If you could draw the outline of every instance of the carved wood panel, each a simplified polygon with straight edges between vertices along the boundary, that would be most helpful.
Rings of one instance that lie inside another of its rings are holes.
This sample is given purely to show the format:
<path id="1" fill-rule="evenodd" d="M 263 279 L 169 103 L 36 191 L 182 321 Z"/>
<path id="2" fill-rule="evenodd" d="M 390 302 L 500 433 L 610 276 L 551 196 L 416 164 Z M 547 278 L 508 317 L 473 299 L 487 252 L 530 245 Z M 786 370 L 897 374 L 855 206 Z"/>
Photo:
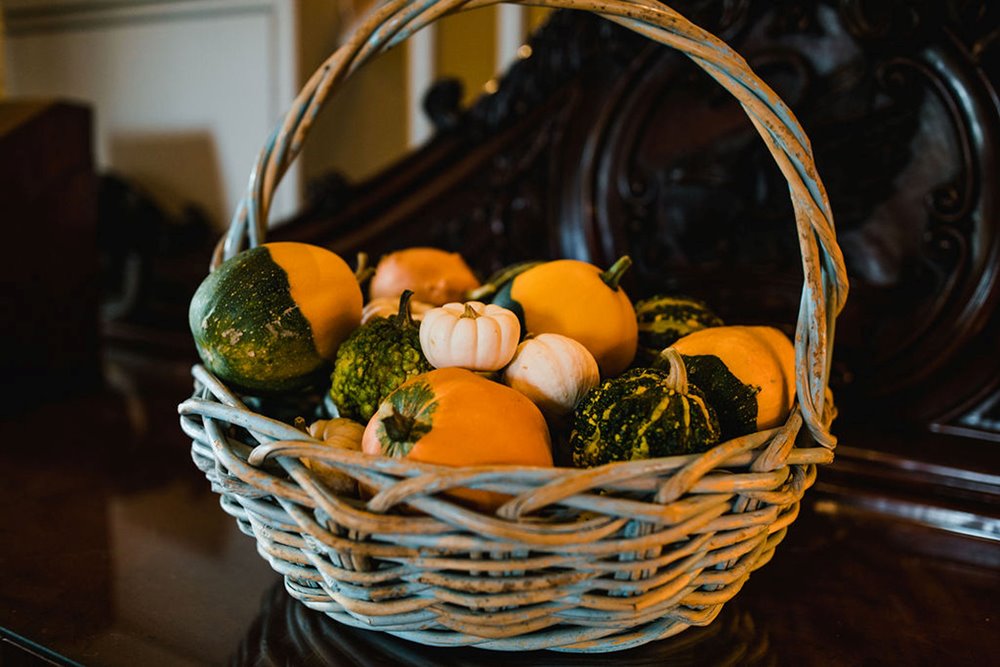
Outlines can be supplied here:
<path id="1" fill-rule="evenodd" d="M 484 273 L 512 260 L 569 255 L 605 264 L 626 251 L 637 261 L 627 286 L 634 295 L 677 290 L 706 298 L 729 320 L 794 323 L 802 281 L 786 183 L 738 105 L 708 77 L 681 56 L 590 15 L 561 12 L 531 40 L 533 56 L 514 65 L 496 92 L 465 111 L 454 106 L 460 97 L 445 82 L 429 95 L 427 106 L 440 130 L 433 144 L 366 185 L 345 188 L 324 206 L 307 210 L 279 233 L 285 236 L 327 241 L 342 253 L 362 249 L 374 253 L 419 242 L 463 251 Z M 852 294 L 839 326 L 834 384 L 846 413 L 863 420 L 889 411 L 905 421 L 984 432 L 997 417 L 1000 385 L 1000 220 L 997 213 L 998 73 L 996 64 L 998 8 L 985 2 L 897 0 L 875 3 L 858 0 L 727 1 L 670 3 L 734 45 L 791 106 L 810 136 L 830 198 L 852 280 Z"/>

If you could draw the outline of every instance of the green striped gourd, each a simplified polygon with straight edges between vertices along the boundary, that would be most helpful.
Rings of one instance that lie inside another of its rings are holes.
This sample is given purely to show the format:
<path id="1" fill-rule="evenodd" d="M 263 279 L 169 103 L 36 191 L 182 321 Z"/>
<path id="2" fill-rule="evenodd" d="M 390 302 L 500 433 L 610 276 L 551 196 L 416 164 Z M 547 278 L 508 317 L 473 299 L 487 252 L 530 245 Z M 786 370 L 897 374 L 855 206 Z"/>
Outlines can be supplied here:
<path id="1" fill-rule="evenodd" d="M 679 355 L 673 353 L 674 361 L 670 370 L 639 368 L 627 371 L 617 378 L 608 379 L 587 394 L 576 409 L 570 441 L 574 465 L 581 467 L 592 467 L 616 461 L 636 460 L 694 453 L 705 451 L 719 441 L 720 429 L 715 411 L 706 401 L 701 391 L 687 382 L 685 369 Z"/>

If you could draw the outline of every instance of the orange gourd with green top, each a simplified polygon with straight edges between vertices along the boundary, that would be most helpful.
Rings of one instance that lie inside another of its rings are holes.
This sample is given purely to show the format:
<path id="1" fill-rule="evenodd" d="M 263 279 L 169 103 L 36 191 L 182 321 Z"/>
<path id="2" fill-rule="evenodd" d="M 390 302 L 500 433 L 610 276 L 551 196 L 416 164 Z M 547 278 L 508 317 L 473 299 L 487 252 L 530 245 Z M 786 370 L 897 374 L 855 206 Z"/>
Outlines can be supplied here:
<path id="1" fill-rule="evenodd" d="M 238 254 L 220 265 L 206 277 L 193 296 L 189 310 L 189 324 L 199 353 L 206 367 L 223 380 L 243 391 L 268 394 L 300 389 L 323 381 L 342 341 L 360 324 L 363 298 L 354 273 L 345 261 L 333 252 L 319 246 L 294 242 L 266 243 Z"/>
<path id="2" fill-rule="evenodd" d="M 484 378 L 466 369 L 444 368 L 413 376 L 388 396 L 368 423 L 362 441 L 364 453 L 403 458 L 415 461 L 453 466 L 517 465 L 548 467 L 553 465 L 548 427 L 540 411 L 529 399 L 511 388 Z M 449 494 L 482 509 L 494 510 L 510 498 L 506 495 L 474 489 L 456 489 Z"/>
<path id="3" fill-rule="evenodd" d="M 582 343 L 595 357 L 603 377 L 617 376 L 632 363 L 637 347 L 638 327 L 633 304 L 619 283 L 632 261 L 625 255 L 606 271 L 592 264 L 577 260 L 558 260 L 539 264 L 517 275 L 500 289 L 492 302 L 516 312 L 522 322 L 522 331 L 526 334 L 554 333 L 566 336 Z"/>
<path id="4" fill-rule="evenodd" d="M 794 347 L 788 337 L 777 328 L 765 326 L 719 326 L 694 332 L 675 341 L 671 347 L 682 355 L 690 382 L 701 389 L 718 413 L 724 440 L 756 431 L 777 427 L 785 422 L 794 403 L 796 388 Z"/>

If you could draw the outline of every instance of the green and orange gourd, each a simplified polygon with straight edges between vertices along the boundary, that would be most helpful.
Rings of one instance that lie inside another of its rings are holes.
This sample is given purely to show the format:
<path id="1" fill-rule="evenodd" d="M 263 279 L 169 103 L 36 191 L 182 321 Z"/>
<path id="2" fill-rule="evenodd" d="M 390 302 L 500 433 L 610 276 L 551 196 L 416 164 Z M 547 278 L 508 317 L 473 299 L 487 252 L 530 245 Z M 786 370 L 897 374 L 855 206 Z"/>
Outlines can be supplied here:
<path id="1" fill-rule="evenodd" d="M 388 396 L 368 423 L 361 443 L 364 453 L 403 458 L 420 462 L 456 466 L 515 465 L 549 467 L 553 465 L 549 432 L 543 415 L 529 399 L 509 387 L 486 379 L 469 370 L 458 368 L 442 368 L 411 377 Z M 461 488 L 448 492 L 454 497 L 482 509 L 494 510 L 510 498 L 502 494 L 477 489 Z"/>
<path id="2" fill-rule="evenodd" d="M 617 377 L 606 380 L 587 394 L 576 408 L 570 442 L 574 466 L 592 467 L 614 462 L 639 460 L 703 452 L 719 442 L 720 430 L 718 418 L 714 409 L 700 389 L 689 383 L 679 354 L 669 348 L 662 358 L 668 369 L 638 368 L 629 370 Z"/>
<path id="3" fill-rule="evenodd" d="M 796 391 L 794 347 L 788 337 L 779 329 L 767 326 L 720 326 L 700 330 L 678 339 L 670 348 L 682 356 L 689 380 L 701 389 L 718 414 L 724 440 L 779 426 L 785 422 L 794 403 Z M 653 365 L 664 367 L 668 361 L 661 357 Z"/>
<path id="4" fill-rule="evenodd" d="M 189 324 L 201 359 L 210 371 L 237 389 L 250 393 L 273 394 L 303 389 L 323 382 L 340 345 L 360 322 L 363 297 L 353 271 L 343 259 L 325 248 L 303 243 L 279 242 L 266 244 L 245 251 L 224 262 L 205 278 L 193 296 L 189 310 Z"/>

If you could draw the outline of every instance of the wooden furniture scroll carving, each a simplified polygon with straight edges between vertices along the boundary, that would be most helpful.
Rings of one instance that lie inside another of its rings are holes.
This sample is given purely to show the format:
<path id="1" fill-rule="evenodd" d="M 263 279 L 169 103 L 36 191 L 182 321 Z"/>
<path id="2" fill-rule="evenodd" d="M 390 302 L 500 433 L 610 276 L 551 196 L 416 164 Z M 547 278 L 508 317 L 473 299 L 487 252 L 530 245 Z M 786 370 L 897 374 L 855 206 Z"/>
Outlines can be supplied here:
<path id="1" fill-rule="evenodd" d="M 353 186 L 333 175 L 303 212 L 278 231 L 278 236 L 326 243 L 348 256 L 361 248 L 372 254 L 415 243 L 459 249 L 483 272 L 525 257 L 575 256 L 606 264 L 626 251 L 636 260 L 630 286 L 634 292 L 679 291 L 705 298 L 731 319 L 793 323 L 801 278 L 785 185 L 741 109 L 684 58 L 587 14 L 557 13 L 530 41 L 532 56 L 513 65 L 494 94 L 463 110 L 453 81 L 443 81 L 427 95 L 426 106 L 439 131 L 432 143 L 367 183 Z M 889 410 L 903 423 L 986 439 L 1000 439 L 1000 216 L 997 209 L 998 118 L 997 9 L 984 2 L 889 2 L 798 0 L 775 3 L 735 0 L 723 3 L 682 1 L 677 8 L 732 43 L 791 106 L 810 135 L 831 198 L 854 289 L 839 327 L 835 385 L 845 416 L 861 422 Z"/>

